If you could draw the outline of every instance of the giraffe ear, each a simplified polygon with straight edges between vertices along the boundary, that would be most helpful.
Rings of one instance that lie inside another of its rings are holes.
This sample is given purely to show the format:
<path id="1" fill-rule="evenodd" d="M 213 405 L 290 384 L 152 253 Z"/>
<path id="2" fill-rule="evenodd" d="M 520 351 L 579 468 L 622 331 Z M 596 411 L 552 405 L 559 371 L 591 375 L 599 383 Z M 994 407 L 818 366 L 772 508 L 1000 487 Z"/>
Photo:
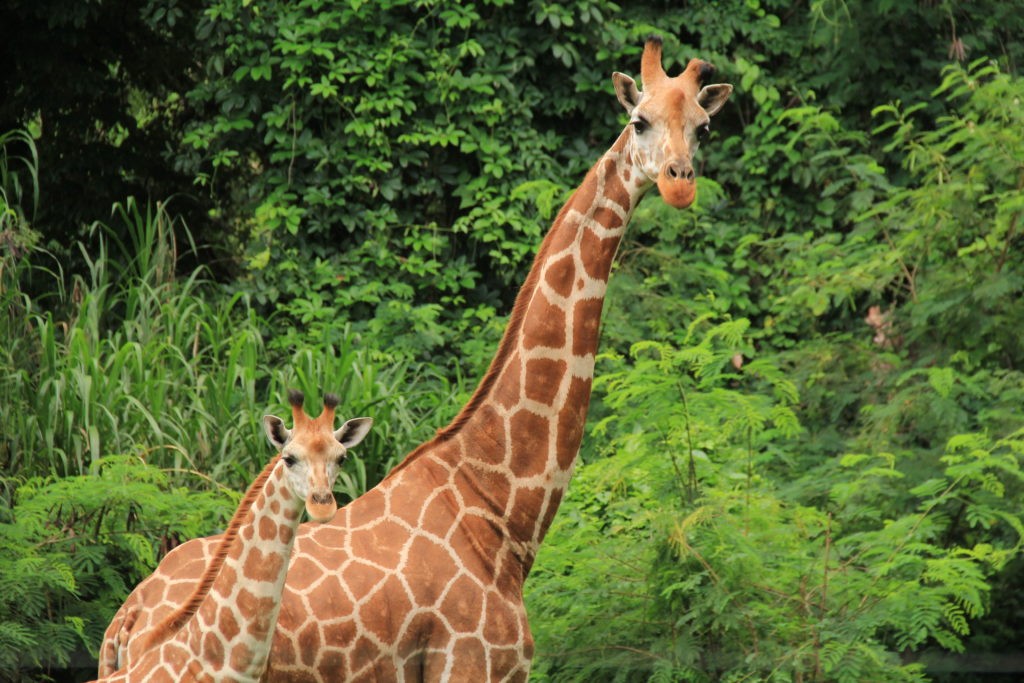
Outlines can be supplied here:
<path id="1" fill-rule="evenodd" d="M 631 114 L 640 101 L 641 94 L 637 87 L 634 79 L 620 72 L 614 72 L 612 78 L 615 91 L 619 101 L 628 112 Z"/>
<path id="2" fill-rule="evenodd" d="M 366 417 L 350 419 L 334 432 L 335 437 L 346 449 L 351 448 L 361 442 L 369 431 L 373 423 L 373 419 Z"/>
<path id="3" fill-rule="evenodd" d="M 697 101 L 710 117 L 715 115 L 724 105 L 729 98 L 734 87 L 729 84 L 716 84 L 704 87 L 698 94 Z"/>
<path id="4" fill-rule="evenodd" d="M 269 441 L 274 447 L 280 451 L 291 437 L 291 431 L 286 428 L 282 419 L 272 415 L 268 415 L 263 417 L 264 428 Z"/>

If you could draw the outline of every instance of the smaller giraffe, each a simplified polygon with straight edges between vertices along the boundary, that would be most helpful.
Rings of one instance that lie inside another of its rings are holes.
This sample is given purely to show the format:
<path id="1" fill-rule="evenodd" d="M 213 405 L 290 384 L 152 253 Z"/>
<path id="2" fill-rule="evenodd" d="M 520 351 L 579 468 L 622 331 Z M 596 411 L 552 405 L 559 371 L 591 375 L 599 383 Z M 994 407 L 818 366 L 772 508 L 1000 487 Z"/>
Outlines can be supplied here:
<path id="1" fill-rule="evenodd" d="M 193 680 L 257 682 L 266 668 L 296 531 L 304 506 L 313 522 L 329 521 L 338 509 L 331 488 L 349 449 L 364 439 L 372 424 L 371 418 L 354 418 L 335 431 L 333 426 L 338 398 L 330 394 L 325 395 L 323 412 L 315 420 L 304 413 L 302 392 L 289 392 L 293 415 L 293 429 L 289 431 L 279 417 L 268 415 L 263 418 L 267 437 L 279 452 L 254 481 L 236 511 L 207 570 L 190 598 L 149 633 L 143 656 L 98 681 L 124 683 Z M 119 652 L 104 652 L 102 658 L 117 660 Z"/>

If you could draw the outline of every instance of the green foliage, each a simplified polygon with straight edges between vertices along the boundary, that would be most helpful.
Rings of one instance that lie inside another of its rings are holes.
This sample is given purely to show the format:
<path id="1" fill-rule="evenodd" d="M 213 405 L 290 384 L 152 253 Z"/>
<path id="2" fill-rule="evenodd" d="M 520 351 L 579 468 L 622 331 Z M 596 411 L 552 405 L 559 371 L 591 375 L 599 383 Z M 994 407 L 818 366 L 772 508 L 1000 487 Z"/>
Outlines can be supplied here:
<path id="1" fill-rule="evenodd" d="M 151 571 L 160 555 L 182 540 L 205 534 L 230 516 L 240 496 L 172 484 L 170 475 L 134 456 L 108 456 L 93 463 L 88 473 L 67 477 L 31 477 L 16 487 L 13 506 L 0 508 L 0 679 L 27 680 L 33 667 L 66 667 L 74 653 L 84 645 L 94 651 L 111 616 L 131 588 Z"/>
<path id="2" fill-rule="evenodd" d="M 978 433 L 951 437 L 941 457 L 926 471 L 892 454 L 849 454 L 817 470 L 792 472 L 782 466 L 790 457 L 799 428 L 792 410 L 799 400 L 793 384 L 766 358 L 735 368 L 729 358 L 749 344 L 744 320 L 709 325 L 706 321 L 690 327 L 686 346 L 635 344 L 636 364 L 608 374 L 600 386 L 617 415 L 597 423 L 592 436 L 611 457 L 592 458 L 574 479 L 573 488 L 540 553 L 527 593 L 538 650 L 545 653 L 534 670 L 538 680 L 835 681 L 924 681 L 922 665 L 902 662 L 898 654 L 931 644 L 960 653 L 971 621 L 988 610 L 991 577 L 1019 553 L 1024 532 L 1016 501 L 1006 494 L 1023 481 L 1024 430 L 997 441 Z M 801 501 L 793 492 L 808 488 L 831 492 L 820 504 Z M 892 488 L 906 493 L 892 502 Z"/>
<path id="3" fill-rule="evenodd" d="M 875 132 L 892 131 L 891 148 L 905 151 L 904 167 L 918 182 L 901 189 L 868 214 L 870 227 L 889 242 L 899 267 L 889 272 L 889 285 L 910 301 L 913 326 L 905 341 L 925 348 L 935 343 L 935 337 L 924 330 L 940 330 L 938 341 L 948 347 L 950 329 L 971 329 L 972 334 L 955 347 L 974 365 L 1002 364 L 1024 352 L 1020 335 L 1005 326 L 1007 319 L 1020 318 L 1024 283 L 1018 260 L 1012 258 L 1014 241 L 1020 238 L 1024 198 L 1024 117 L 1018 100 L 1024 92 L 1020 79 L 1003 74 L 989 60 L 978 60 L 968 68 L 950 68 L 935 93 L 958 108 L 938 120 L 936 128 L 919 131 L 913 117 L 919 106 L 882 105 L 875 111 L 887 119 Z M 940 261 L 942 268 L 929 267 Z"/>
<path id="4" fill-rule="evenodd" d="M 316 336 L 346 320 L 390 344 L 380 350 L 395 357 L 429 356 L 490 320 L 497 304 L 493 286 L 510 286 L 543 228 L 510 194 L 516 178 L 544 176 L 556 138 L 529 128 L 541 92 L 513 83 L 535 65 L 538 47 L 530 46 L 526 32 L 507 22 L 507 3 L 462 4 L 397 2 L 329 6 L 319 2 L 278 3 L 256 6 L 232 1 L 211 3 L 197 29 L 212 51 L 205 80 L 188 96 L 195 106 L 219 103 L 216 115 L 197 119 L 185 135 L 190 171 L 223 202 L 224 215 L 235 223 L 246 244 L 251 277 L 244 287 L 256 301 L 301 324 Z M 485 16 L 493 29 L 469 35 L 469 26 L 480 27 Z M 599 16 L 605 5 L 596 5 L 586 14 Z M 539 7 L 538 17 L 559 20 Z"/>
<path id="5" fill-rule="evenodd" d="M 0 442 L 0 455 L 10 473 L 81 474 L 103 454 L 143 450 L 148 460 L 179 472 L 199 471 L 216 479 L 242 483 L 265 462 L 268 452 L 260 422 L 261 410 L 282 405 L 286 388 L 297 385 L 313 399 L 328 390 L 340 394 L 344 415 L 371 413 L 377 418 L 379 440 L 371 439 L 358 452 L 368 460 L 371 483 L 383 475 L 397 456 L 389 436 L 409 444 L 421 437 L 421 400 L 429 388 L 443 389 L 430 372 L 399 363 L 378 370 L 357 347 L 359 339 L 345 334 L 335 343 L 324 342 L 315 350 L 295 349 L 288 333 L 266 344 L 261 334 L 262 323 L 241 294 L 213 302 L 204 296 L 200 270 L 181 280 L 173 275 L 176 250 L 171 217 L 162 206 L 142 208 L 132 200 L 115 208 L 132 238 L 121 257 L 111 258 L 101 237 L 99 254 L 82 253 L 90 265 L 89 278 L 75 281 L 64 321 L 51 312 L 35 313 L 33 301 L 25 306 L 29 314 L 18 318 L 4 344 L 8 377 L 3 389 L 8 428 Z M 27 300 L 14 290 L 6 294 L 12 302 Z M 421 389 L 417 392 L 405 391 L 415 376 Z M 363 489 L 352 484 L 346 493 L 354 496 Z"/>
<path id="6" fill-rule="evenodd" d="M 38 177 L 38 153 L 34 141 L 26 131 L 14 130 L 0 134 L 0 238 L 7 247 L 16 253 L 32 243 L 39 236 L 29 227 L 38 207 L 39 192 Z M 15 151 L 22 151 L 19 156 Z M 16 150 L 19 146 L 25 149 Z"/>

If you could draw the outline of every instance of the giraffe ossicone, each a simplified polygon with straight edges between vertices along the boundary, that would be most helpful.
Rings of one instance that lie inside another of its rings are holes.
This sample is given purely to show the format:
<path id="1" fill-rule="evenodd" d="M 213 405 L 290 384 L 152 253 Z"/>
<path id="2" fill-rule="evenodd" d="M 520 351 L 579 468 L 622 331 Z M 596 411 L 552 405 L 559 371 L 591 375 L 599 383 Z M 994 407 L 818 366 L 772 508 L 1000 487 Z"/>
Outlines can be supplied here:
<path id="1" fill-rule="evenodd" d="M 296 532 L 304 507 L 314 523 L 329 520 L 337 509 L 331 489 L 349 450 L 363 439 L 373 423 L 371 418 L 356 418 L 333 430 L 337 397 L 325 394 L 323 411 L 315 420 L 304 413 L 302 393 L 294 390 L 289 395 L 295 427 L 289 431 L 279 417 L 264 416 L 265 431 L 277 453 L 250 486 L 191 596 L 150 628 L 137 655 L 127 662 L 114 664 L 115 670 L 100 673 L 102 683 L 131 683 L 194 680 L 257 682 L 265 672 Z M 119 653 L 105 650 L 101 657 L 116 662 Z"/>
<path id="2" fill-rule="evenodd" d="M 341 510 L 327 524 L 300 526 L 265 681 L 526 681 L 534 648 L 522 597 L 523 584 L 565 492 L 581 442 L 591 389 L 601 314 L 612 261 L 635 207 L 656 183 L 665 202 L 680 209 L 691 205 L 697 192 L 692 156 L 733 88 L 726 84 L 707 84 L 713 69 L 701 60 L 691 60 L 680 75 L 670 78 L 661 67 L 662 41 L 653 38 L 645 44 L 641 68 L 642 92 L 633 79 L 618 73 L 612 77 L 616 93 L 631 121 L 590 171 L 554 221 L 519 292 L 505 332 L 486 375 L 455 419 L 432 439 L 415 449 L 375 487 Z M 119 611 L 105 637 L 131 659 L 163 606 L 174 602 L 170 587 L 202 573 L 217 539 L 196 539 L 170 552 L 153 577 L 140 584 Z"/>

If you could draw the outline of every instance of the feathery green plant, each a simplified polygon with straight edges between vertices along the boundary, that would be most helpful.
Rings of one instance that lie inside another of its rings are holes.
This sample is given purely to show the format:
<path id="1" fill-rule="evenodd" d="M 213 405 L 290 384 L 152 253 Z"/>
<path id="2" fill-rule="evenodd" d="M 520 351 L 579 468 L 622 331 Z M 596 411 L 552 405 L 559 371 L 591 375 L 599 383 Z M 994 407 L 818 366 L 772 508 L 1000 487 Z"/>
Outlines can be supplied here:
<path id="1" fill-rule="evenodd" d="M 749 681 L 925 681 L 922 664 L 901 661 L 899 654 L 932 645 L 959 653 L 970 624 L 989 608 L 990 577 L 1021 551 L 1024 526 L 1013 499 L 1005 494 L 1023 484 L 1024 429 L 999 440 L 976 433 L 953 436 L 933 471 L 908 470 L 897 454 L 846 455 L 831 466 L 787 475 L 785 466 L 801 429 L 793 412 L 800 397 L 771 359 L 733 360 L 737 351 L 751 349 L 746 321 L 701 321 L 690 326 L 684 347 L 647 343 L 633 345 L 634 363 L 620 365 L 596 385 L 616 414 L 596 424 L 592 435 L 613 458 L 590 457 L 580 471 L 540 553 L 528 585 L 528 602 L 540 657 L 534 675 L 540 681 Z M 832 492 L 827 501 L 804 503 L 796 493 L 808 487 Z M 890 499 L 894 489 L 905 492 L 895 507 Z"/>
<path id="2" fill-rule="evenodd" d="M 150 572 L 158 557 L 180 541 L 207 533 L 231 513 L 240 496 L 173 483 L 168 473 L 146 464 L 141 457 L 121 455 L 98 458 L 83 475 L 30 477 L 17 487 L 14 506 L 0 508 L 0 678 L 8 681 L 32 680 L 41 668 L 66 666 L 75 654 L 85 648 L 94 651 L 111 616 L 132 586 Z"/>

